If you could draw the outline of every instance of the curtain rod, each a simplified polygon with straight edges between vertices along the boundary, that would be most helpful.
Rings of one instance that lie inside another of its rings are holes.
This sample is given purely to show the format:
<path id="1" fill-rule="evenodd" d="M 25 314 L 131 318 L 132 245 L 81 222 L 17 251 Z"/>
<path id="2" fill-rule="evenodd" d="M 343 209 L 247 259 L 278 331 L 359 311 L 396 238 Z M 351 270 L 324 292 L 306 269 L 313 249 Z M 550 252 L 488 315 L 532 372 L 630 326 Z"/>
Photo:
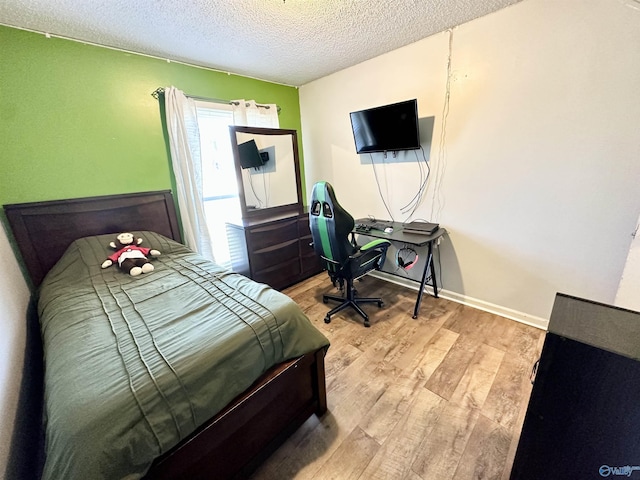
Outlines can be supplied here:
<path id="1" fill-rule="evenodd" d="M 237 101 L 232 101 L 220 99 L 188 95 L 185 94 L 186 96 L 195 100 L 217 103 L 233 105 L 238 106 L 240 103 Z M 160 95 L 164 95 L 165 91 L 164 87 L 159 87 L 150 94 L 156 99 L 159 99 Z M 271 107 L 267 105 L 256 104 L 256 106 L 260 108 L 270 109 Z M 277 107 L 277 112 L 280 113 L 281 109 L 280 105 L 275 107 Z M 245 106 L 249 106 L 248 102 Z"/>

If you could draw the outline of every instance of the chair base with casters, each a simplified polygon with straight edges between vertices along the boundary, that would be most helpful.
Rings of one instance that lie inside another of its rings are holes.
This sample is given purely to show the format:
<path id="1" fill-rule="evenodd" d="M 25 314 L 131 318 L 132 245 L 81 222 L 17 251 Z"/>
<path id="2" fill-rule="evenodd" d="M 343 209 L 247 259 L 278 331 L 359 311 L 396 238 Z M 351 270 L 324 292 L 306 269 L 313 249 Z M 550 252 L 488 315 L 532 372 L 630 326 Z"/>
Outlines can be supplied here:
<path id="1" fill-rule="evenodd" d="M 345 296 L 323 294 L 323 303 L 328 303 L 329 300 L 334 301 L 342 302 L 342 303 L 328 312 L 323 320 L 327 324 L 331 322 L 331 316 L 349 307 L 355 309 L 358 314 L 364 318 L 364 327 L 370 327 L 369 317 L 359 305 L 361 303 L 377 303 L 380 309 L 384 304 L 381 298 L 363 297 L 356 297 L 356 290 L 353 286 L 353 279 L 346 279 L 346 285 Z"/>

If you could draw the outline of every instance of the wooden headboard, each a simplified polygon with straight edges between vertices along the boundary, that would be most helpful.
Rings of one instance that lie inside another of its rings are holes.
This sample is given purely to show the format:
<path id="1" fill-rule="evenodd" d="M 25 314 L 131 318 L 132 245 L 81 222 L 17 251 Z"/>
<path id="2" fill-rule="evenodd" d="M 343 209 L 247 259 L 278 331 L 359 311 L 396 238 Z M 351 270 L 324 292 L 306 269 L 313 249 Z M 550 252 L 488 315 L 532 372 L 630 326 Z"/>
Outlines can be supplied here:
<path id="1" fill-rule="evenodd" d="M 61 257 L 71 243 L 76 239 L 88 236 L 136 230 L 154 231 L 181 243 L 181 239 L 176 212 L 171 191 L 161 191 L 92 197 L 30 203 L 4 205 L 4 210 L 28 272 L 34 286 L 39 286 L 46 274 Z"/>

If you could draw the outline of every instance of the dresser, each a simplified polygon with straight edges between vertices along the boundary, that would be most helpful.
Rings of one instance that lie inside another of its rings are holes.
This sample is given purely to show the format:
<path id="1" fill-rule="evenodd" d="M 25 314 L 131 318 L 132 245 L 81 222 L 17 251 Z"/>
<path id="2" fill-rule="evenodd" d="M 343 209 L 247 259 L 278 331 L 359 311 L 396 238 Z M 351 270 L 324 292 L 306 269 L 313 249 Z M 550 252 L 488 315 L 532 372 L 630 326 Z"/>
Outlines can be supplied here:
<path id="1" fill-rule="evenodd" d="M 318 273 L 322 270 L 319 260 L 311 246 L 312 240 L 307 213 L 304 208 L 297 135 L 295 130 L 238 126 L 230 126 L 230 132 L 237 177 L 241 214 L 239 220 L 226 222 L 226 229 L 233 270 L 254 280 L 280 290 Z M 261 166 L 249 169 L 242 167 L 246 164 L 241 155 L 241 147 L 249 143 L 254 144 L 260 154 L 265 153 L 266 162 Z"/>
<path id="2" fill-rule="evenodd" d="M 246 219 L 235 222 L 228 222 L 226 226 L 233 270 L 261 283 L 265 283 L 276 289 L 280 290 L 318 273 L 322 270 L 320 263 L 311 245 L 312 240 L 307 214 L 297 214 L 277 214 L 258 219 Z"/>

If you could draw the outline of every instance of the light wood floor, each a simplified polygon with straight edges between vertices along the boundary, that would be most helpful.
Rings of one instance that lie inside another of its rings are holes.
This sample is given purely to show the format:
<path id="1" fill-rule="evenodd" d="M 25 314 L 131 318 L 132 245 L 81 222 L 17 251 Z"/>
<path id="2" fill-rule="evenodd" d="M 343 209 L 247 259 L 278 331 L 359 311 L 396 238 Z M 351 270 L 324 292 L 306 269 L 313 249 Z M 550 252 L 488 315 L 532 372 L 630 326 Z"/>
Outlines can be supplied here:
<path id="1" fill-rule="evenodd" d="M 508 479 L 531 389 L 529 373 L 541 350 L 544 332 L 492 314 L 426 295 L 417 321 L 411 318 L 416 292 L 368 276 L 356 285 L 361 296 L 381 296 L 386 304 L 381 310 L 374 304 L 363 306 L 371 318 L 371 328 L 364 328 L 361 320 L 351 309 L 339 314 L 327 325 L 322 321 L 329 306 L 322 303 L 322 293 L 336 292 L 325 273 L 284 291 L 300 305 L 311 320 L 332 342 L 326 360 L 328 412 L 320 419 L 313 416 L 255 472 L 252 479 L 362 479 L 424 480 Z"/>

